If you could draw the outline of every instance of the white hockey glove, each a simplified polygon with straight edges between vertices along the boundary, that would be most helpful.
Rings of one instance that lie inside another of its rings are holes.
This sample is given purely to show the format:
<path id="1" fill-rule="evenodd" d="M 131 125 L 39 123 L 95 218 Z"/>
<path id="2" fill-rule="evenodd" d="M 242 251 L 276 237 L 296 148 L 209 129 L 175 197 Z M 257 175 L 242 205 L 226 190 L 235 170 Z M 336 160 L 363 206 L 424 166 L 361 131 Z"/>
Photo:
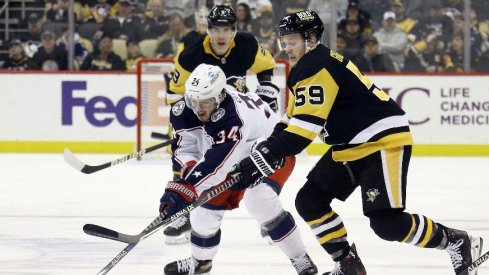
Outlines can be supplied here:
<path id="1" fill-rule="evenodd" d="M 277 86 L 270 82 L 262 82 L 257 86 L 256 93 L 259 97 L 269 105 L 274 112 L 278 112 L 278 104 L 277 100 L 279 92 L 279 88 Z"/>

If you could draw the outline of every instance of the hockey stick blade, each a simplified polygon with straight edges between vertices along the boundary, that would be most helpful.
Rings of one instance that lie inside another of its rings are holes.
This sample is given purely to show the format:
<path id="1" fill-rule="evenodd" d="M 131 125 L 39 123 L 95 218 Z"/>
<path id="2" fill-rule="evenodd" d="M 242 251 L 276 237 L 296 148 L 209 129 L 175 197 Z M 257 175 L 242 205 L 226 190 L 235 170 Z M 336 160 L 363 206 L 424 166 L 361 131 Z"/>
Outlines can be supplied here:
<path id="1" fill-rule="evenodd" d="M 169 224 L 181 216 L 185 215 L 199 206 L 204 204 L 217 196 L 235 184 L 241 179 L 241 175 L 237 174 L 230 179 L 203 193 L 194 202 L 170 217 L 166 218 L 161 214 L 155 219 L 138 235 L 130 235 L 122 234 L 116 231 L 95 225 L 86 226 L 90 229 L 93 236 L 102 237 L 106 238 L 110 235 L 109 239 L 120 241 L 129 240 L 126 238 L 134 238 L 134 242 L 131 242 L 120 252 L 97 274 L 102 275 L 106 274 L 128 254 L 138 243 L 156 232 L 160 229 Z M 102 231 L 98 231 L 99 228 Z"/>
<path id="2" fill-rule="evenodd" d="M 92 224 L 85 224 L 83 228 L 83 231 L 87 234 L 98 237 L 110 239 L 127 243 L 136 243 L 138 242 L 138 238 L 136 236 L 126 235 L 104 227 Z"/>
<path id="3" fill-rule="evenodd" d="M 120 164 L 132 159 L 140 157 L 146 154 L 167 146 L 171 144 L 173 140 L 169 139 L 169 140 L 141 150 L 137 152 L 132 153 L 109 162 L 99 165 L 93 165 L 85 164 L 72 153 L 69 149 L 65 148 L 64 153 L 64 158 L 67 163 L 74 168 L 79 171 L 86 174 L 90 174 L 116 165 Z"/>
<path id="4" fill-rule="evenodd" d="M 468 271 L 471 272 L 475 270 L 480 267 L 483 263 L 489 259 L 489 251 L 486 252 L 476 260 L 468 267 Z"/>

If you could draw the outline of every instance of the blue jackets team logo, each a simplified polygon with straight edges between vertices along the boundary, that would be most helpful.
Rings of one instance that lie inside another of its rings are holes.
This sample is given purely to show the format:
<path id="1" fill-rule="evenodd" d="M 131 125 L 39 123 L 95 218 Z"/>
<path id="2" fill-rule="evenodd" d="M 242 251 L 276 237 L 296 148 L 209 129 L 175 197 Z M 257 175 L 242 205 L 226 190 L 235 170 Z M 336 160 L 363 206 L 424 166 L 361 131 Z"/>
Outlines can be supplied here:
<path id="1" fill-rule="evenodd" d="M 225 110 L 222 108 L 218 108 L 220 109 L 215 110 L 211 116 L 211 121 L 214 122 L 215 122 L 222 118 L 225 114 Z"/>
<path id="2" fill-rule="evenodd" d="M 172 108 L 172 113 L 176 116 L 177 116 L 181 115 L 185 107 L 185 103 L 184 101 L 180 101 L 176 103 L 175 103 L 173 107 Z"/>

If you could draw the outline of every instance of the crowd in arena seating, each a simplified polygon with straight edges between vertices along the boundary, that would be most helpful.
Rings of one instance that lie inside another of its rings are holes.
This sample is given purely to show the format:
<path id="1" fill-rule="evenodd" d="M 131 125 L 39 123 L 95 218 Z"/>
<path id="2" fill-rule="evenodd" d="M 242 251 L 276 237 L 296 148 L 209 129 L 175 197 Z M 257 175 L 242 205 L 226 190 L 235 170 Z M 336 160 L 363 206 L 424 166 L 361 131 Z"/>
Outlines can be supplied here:
<path id="1" fill-rule="evenodd" d="M 73 41 L 75 52 L 74 69 L 79 70 L 121 70 L 134 71 L 139 60 L 146 57 L 173 58 L 188 40 L 206 31 L 206 13 L 215 4 L 231 4 L 235 10 L 238 18 L 237 30 L 253 33 L 263 47 L 279 58 L 287 57 L 278 49 L 276 25 L 283 15 L 305 9 L 312 9 L 319 14 L 328 30 L 333 17 L 337 24 L 336 44 L 332 47 L 355 62 L 362 71 L 369 72 L 464 72 L 464 50 L 465 23 L 464 0 L 227 0 L 76 0 L 74 8 L 76 27 Z M 12 70 L 68 70 L 68 0 L 45 0 L 44 13 L 31 13 L 26 16 L 25 32 L 12 34 L 7 46 L 8 56 L 0 60 L 1 68 Z M 470 66 L 472 72 L 489 72 L 489 0 L 472 1 L 470 12 Z M 331 8 L 334 4 L 338 13 L 332 17 Z M 332 40 L 327 36 L 325 43 Z"/>

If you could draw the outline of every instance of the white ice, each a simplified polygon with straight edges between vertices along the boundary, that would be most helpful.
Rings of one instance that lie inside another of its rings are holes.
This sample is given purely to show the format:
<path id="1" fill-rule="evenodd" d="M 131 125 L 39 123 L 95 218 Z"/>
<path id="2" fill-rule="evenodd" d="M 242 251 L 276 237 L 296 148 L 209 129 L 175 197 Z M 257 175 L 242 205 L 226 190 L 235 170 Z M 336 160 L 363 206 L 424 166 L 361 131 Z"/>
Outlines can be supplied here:
<path id="1" fill-rule="evenodd" d="M 126 244 L 87 235 L 82 231 L 82 226 L 87 223 L 99 224 L 129 234 L 137 234 L 152 221 L 157 214 L 159 200 L 166 182 L 171 176 L 168 159 L 157 161 L 132 161 L 89 175 L 83 174 L 73 169 L 65 163 L 61 154 L 0 154 L 0 274 L 17 274 L 21 275 L 42 274 L 97 274 Z M 488 208 L 489 186 L 489 158 L 414 157 L 411 162 L 408 184 L 407 210 L 412 213 L 420 213 L 446 225 L 466 230 L 483 237 L 489 242 L 489 221 Z M 438 250 L 417 248 L 398 243 L 389 243 L 378 238 L 369 228 L 368 220 L 362 215 L 358 190 L 344 203 L 336 202 L 333 207 L 342 217 L 348 230 L 349 241 L 357 244 L 358 251 L 370 275 L 393 275 L 454 274 L 448 254 Z M 289 261 L 275 246 L 270 245 L 260 237 L 257 223 L 242 209 L 228 213 L 223 224 L 220 250 L 214 260 L 213 275 L 270 274 L 296 274 Z M 189 245 L 171 246 L 163 244 L 162 232 L 158 232 L 137 245 L 109 274 L 163 274 L 163 266 L 168 262 L 189 256 Z M 317 243 L 309 229 L 297 214 L 294 208 L 295 193 L 301 187 L 308 172 L 318 157 L 300 156 L 295 170 L 281 195 L 284 205 L 296 218 L 309 253 L 322 272 L 328 271 L 334 266 L 332 260 Z M 83 155 L 77 155 L 86 163 L 99 164 L 114 159 L 114 155 Z M 489 262 L 479 268 L 479 275 L 489 274 Z"/>

